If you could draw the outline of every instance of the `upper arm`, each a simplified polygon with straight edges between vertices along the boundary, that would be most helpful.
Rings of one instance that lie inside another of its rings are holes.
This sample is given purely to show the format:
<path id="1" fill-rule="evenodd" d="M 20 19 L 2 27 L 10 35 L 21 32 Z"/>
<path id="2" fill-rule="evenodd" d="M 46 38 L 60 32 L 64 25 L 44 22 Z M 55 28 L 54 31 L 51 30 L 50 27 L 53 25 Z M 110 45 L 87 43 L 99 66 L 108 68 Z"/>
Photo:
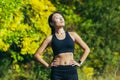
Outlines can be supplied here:
<path id="1" fill-rule="evenodd" d="M 88 49 L 88 46 L 77 33 L 73 32 L 73 35 L 75 43 L 76 43 L 84 49 Z"/>
<path id="2" fill-rule="evenodd" d="M 52 37 L 53 36 L 50 36 L 48 37 L 43 41 L 41 45 L 37 50 L 35 54 L 42 54 L 42 53 L 47 46 L 51 43 Z"/>

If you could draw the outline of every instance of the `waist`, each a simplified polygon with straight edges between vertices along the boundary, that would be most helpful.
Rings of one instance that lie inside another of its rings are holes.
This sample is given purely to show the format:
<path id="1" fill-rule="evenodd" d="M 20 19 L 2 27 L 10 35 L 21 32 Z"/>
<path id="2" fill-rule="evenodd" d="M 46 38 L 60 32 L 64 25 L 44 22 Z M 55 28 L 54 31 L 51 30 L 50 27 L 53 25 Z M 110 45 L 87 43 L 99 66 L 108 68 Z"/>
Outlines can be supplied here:
<path id="1" fill-rule="evenodd" d="M 55 69 L 64 70 L 76 69 L 76 66 L 74 65 L 60 65 L 56 66 L 52 66 L 51 69 Z"/>
<path id="2" fill-rule="evenodd" d="M 65 76 L 63 75 L 72 75 L 75 74 L 73 75 L 77 74 L 77 67 L 76 66 L 68 65 L 66 66 L 60 65 L 56 67 L 51 67 L 51 74 L 61 75 Z"/>
<path id="3" fill-rule="evenodd" d="M 66 53 L 68 54 L 61 53 L 63 54 L 60 54 L 54 57 L 53 62 L 52 60 L 52 65 L 50 66 L 64 65 L 62 66 L 72 65 L 73 65 L 73 64 L 75 61 L 73 57 L 73 54 L 71 53 Z"/>
<path id="4" fill-rule="evenodd" d="M 56 56 L 61 54 L 65 54 L 72 53 L 73 55 L 74 51 L 75 50 L 61 50 L 57 51 L 53 51 L 55 57 Z"/>
<path id="5" fill-rule="evenodd" d="M 68 59 L 73 59 L 73 52 L 67 52 L 63 53 L 59 53 L 53 57 L 55 58 L 53 59 L 63 59 L 61 60 Z"/>

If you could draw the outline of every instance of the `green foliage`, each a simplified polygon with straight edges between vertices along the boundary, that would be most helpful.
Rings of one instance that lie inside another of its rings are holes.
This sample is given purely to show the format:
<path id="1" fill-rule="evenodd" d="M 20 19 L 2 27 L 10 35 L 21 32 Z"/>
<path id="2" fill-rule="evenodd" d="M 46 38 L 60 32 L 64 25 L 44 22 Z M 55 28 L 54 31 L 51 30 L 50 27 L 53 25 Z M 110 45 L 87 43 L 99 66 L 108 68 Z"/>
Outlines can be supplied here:
<path id="1" fill-rule="evenodd" d="M 49 2 L 51 1 L 45 0 L 16 0 L 2 0 L 0 4 L 0 25 L 1 23 L 0 30 L 0 50 L 2 54 L 2 51 L 11 54 L 11 58 L 13 58 L 13 63 L 17 63 L 16 62 L 25 60 L 26 56 L 25 58 L 24 55 L 29 54 L 29 55 L 33 55 L 34 54 L 36 50 L 45 38 L 47 36 L 50 34 L 50 29 L 47 22 L 48 19 L 47 19 L 51 12 L 55 10 L 55 7 Z"/>
<path id="2" fill-rule="evenodd" d="M 120 37 L 118 34 L 120 34 L 120 30 L 119 32 L 120 26 L 120 17 L 119 19 L 120 14 L 120 10 L 118 9 L 119 5 L 119 1 L 117 0 L 102 1 L 102 0 L 95 1 L 87 0 L 89 1 L 85 1 L 78 3 L 82 6 L 78 6 L 79 10 L 76 10 L 76 12 L 80 12 L 81 16 L 83 16 L 82 20 L 83 19 L 84 19 L 82 23 L 81 24 L 80 23 L 81 27 L 78 26 L 77 30 L 81 30 L 82 35 L 85 40 L 86 40 L 88 44 L 91 48 L 91 52 L 89 57 L 90 59 L 93 63 L 89 63 L 97 70 L 103 72 L 105 66 L 110 65 L 114 65 L 114 68 L 117 67 L 119 59 L 119 57 L 115 58 L 117 57 L 113 54 L 116 52 L 120 55 L 120 47 L 117 45 L 120 45 L 119 41 Z M 115 63 L 117 64 L 114 64 Z"/>
<path id="3" fill-rule="evenodd" d="M 45 38 L 46 36 L 50 35 L 51 31 L 48 24 L 48 17 L 51 13 L 52 12 L 56 10 L 56 9 L 53 5 L 49 0 L 2 0 L 2 1 L 0 0 L 0 57 L 2 57 L 2 55 L 7 55 L 7 58 L 10 58 L 10 63 L 6 62 L 7 61 L 3 59 L 5 58 L 1 58 L 0 67 L 1 72 L 1 76 L 6 76 L 3 74 L 14 75 L 10 78 L 7 78 L 7 80 L 11 79 L 16 80 L 16 77 L 22 76 L 23 78 L 28 78 L 27 76 L 23 76 L 26 72 L 22 71 L 21 65 L 25 65 L 29 62 L 33 60 L 33 56 L 36 50 Z M 2 66 L 3 62 L 7 63 Z M 8 69 L 8 64 L 10 64 L 9 68 Z M 6 72 L 5 74 L 5 68 L 8 73 Z M 17 73 L 11 73 L 15 71 Z M 31 80 L 33 80 L 32 78 Z M 4 67 L 5 66 L 7 67 Z"/>
<path id="4" fill-rule="evenodd" d="M 8 70 L 10 66 L 12 61 L 9 57 L 9 55 L 4 54 L 3 56 L 0 52 L 0 60 L 1 58 L 0 63 L 0 77 L 4 77 L 2 76 L 6 75 L 5 72 L 6 71 Z"/>
<path id="5" fill-rule="evenodd" d="M 76 31 L 88 45 L 89 46 L 91 51 L 87 59 L 83 64 L 80 69 L 78 69 L 79 76 L 81 80 L 93 79 L 96 80 L 114 80 L 116 75 L 117 69 L 119 67 L 118 63 L 120 60 L 120 26 L 120 1 L 118 0 L 51 0 L 51 2 L 48 0 L 0 0 L 0 60 L 0 76 L 2 80 L 24 80 L 22 79 L 29 80 L 39 80 L 37 79 L 44 80 L 49 80 L 50 69 L 45 69 L 41 64 L 37 63 L 34 62 L 33 54 L 34 54 L 36 50 L 45 38 L 47 36 L 51 34 L 50 29 L 47 22 L 49 16 L 51 12 L 57 10 L 62 12 L 66 22 L 66 27 L 64 27 L 68 30 L 76 30 Z M 47 62 L 50 62 L 52 58 L 51 51 L 51 49 L 47 49 L 44 54 L 43 57 Z M 76 45 L 75 48 L 75 59 L 78 60 L 81 56 L 83 52 L 83 51 L 80 47 Z M 101 75 L 101 73 L 103 73 L 102 77 L 100 76 L 97 77 L 93 75 Z M 106 72 L 108 75 L 103 76 Z M 110 77 L 109 79 L 108 76 L 110 76 Z M 113 76 L 112 78 L 111 75 Z M 118 79 L 119 80 L 119 76 Z"/>

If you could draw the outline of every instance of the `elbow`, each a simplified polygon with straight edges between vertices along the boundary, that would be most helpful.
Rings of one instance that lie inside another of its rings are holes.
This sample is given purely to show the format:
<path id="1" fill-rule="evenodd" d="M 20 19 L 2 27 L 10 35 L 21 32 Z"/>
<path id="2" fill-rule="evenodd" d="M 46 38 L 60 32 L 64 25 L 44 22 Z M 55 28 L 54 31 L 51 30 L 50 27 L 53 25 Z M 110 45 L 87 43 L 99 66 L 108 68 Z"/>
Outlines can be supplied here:
<path id="1" fill-rule="evenodd" d="M 90 52 L 90 48 L 89 47 L 87 51 L 88 51 L 89 54 Z"/>
<path id="2" fill-rule="evenodd" d="M 37 58 L 38 56 L 38 54 L 35 54 L 34 57 Z"/>
<path id="3" fill-rule="evenodd" d="M 90 52 L 90 48 L 88 46 L 87 51 L 89 55 Z"/>
<path id="4" fill-rule="evenodd" d="M 41 58 L 41 54 L 37 53 L 36 52 L 34 56 L 36 59 L 40 59 Z"/>
<path id="5" fill-rule="evenodd" d="M 85 51 L 88 55 L 90 52 L 90 48 L 88 46 L 85 50 Z"/>

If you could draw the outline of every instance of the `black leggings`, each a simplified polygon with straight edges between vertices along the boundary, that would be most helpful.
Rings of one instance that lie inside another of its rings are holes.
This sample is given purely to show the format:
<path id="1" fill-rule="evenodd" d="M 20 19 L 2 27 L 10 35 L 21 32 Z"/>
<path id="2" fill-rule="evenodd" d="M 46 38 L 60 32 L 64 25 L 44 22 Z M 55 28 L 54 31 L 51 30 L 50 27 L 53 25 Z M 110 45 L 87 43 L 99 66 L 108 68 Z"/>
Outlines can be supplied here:
<path id="1" fill-rule="evenodd" d="M 51 80 L 78 80 L 78 77 L 77 70 L 76 66 L 69 65 L 65 66 L 60 65 L 56 67 L 52 67 L 51 70 Z"/>

